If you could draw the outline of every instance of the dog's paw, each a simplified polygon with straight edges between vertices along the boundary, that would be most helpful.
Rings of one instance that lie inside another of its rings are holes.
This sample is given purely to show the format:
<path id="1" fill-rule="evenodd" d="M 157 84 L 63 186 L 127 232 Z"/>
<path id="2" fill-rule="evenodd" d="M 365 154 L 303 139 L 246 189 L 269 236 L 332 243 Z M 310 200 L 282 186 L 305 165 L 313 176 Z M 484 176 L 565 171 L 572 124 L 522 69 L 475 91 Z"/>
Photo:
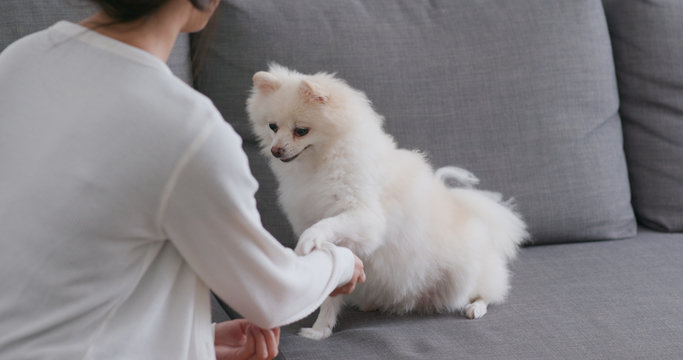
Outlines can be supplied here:
<path id="1" fill-rule="evenodd" d="M 465 314 L 467 318 L 472 319 L 478 319 L 484 316 L 487 312 L 487 304 L 482 301 L 475 301 L 475 302 L 468 304 L 465 309 Z"/>
<path id="2" fill-rule="evenodd" d="M 325 234 L 318 230 L 314 228 L 309 228 L 303 232 L 298 241 L 295 250 L 295 254 L 302 256 L 306 255 L 312 252 L 315 248 L 320 248 L 325 241 Z"/>
<path id="3" fill-rule="evenodd" d="M 331 329 L 327 328 L 322 329 L 308 328 L 302 328 L 299 332 L 300 336 L 315 340 L 321 340 L 329 337 L 332 333 Z"/>

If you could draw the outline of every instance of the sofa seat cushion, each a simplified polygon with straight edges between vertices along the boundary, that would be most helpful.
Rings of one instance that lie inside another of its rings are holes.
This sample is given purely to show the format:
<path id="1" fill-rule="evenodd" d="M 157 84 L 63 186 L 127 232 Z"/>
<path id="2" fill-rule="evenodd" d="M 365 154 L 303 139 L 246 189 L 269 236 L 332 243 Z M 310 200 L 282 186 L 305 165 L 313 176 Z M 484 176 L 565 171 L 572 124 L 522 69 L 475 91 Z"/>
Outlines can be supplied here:
<path id="1" fill-rule="evenodd" d="M 648 0 L 603 0 L 613 44 L 621 104 L 620 111 L 623 120 L 625 147 L 632 188 L 634 208 L 639 221 L 658 230 L 683 231 L 683 30 L 683 1 L 677 0 L 652 1 Z"/>
<path id="2" fill-rule="evenodd" d="M 481 188 L 496 191 L 517 199 L 518 207 L 527 220 L 536 243 L 623 238 L 635 233 L 618 110 L 618 96 L 606 20 L 600 0 L 547 0 L 417 1 L 411 0 L 343 1 L 281 0 L 274 2 L 231 0 L 222 2 L 217 14 L 217 28 L 195 86 L 209 96 L 245 140 L 245 146 L 262 191 L 256 196 L 265 225 L 284 243 L 292 246 L 294 238 L 276 204 L 275 182 L 259 152 L 244 110 L 253 75 L 273 61 L 306 73 L 322 71 L 336 72 L 353 86 L 366 92 L 380 114 L 386 117 L 385 126 L 401 147 L 424 150 L 435 166 L 454 165 L 468 168 L 481 179 Z"/>
<path id="3" fill-rule="evenodd" d="M 316 317 L 312 316 L 283 329 L 280 349 L 287 360 L 302 359 L 497 359 L 514 360 L 545 359 L 680 359 L 683 352 L 683 266 L 683 234 L 660 234 L 641 228 L 637 238 L 617 241 L 591 242 L 531 247 L 523 249 L 513 265 L 512 288 L 506 303 L 489 307 L 489 311 L 482 319 L 470 320 L 458 315 L 390 315 L 374 312 L 365 313 L 350 309 L 343 313 L 332 336 L 322 342 L 296 336 L 296 331 L 303 326 L 310 327 Z"/>

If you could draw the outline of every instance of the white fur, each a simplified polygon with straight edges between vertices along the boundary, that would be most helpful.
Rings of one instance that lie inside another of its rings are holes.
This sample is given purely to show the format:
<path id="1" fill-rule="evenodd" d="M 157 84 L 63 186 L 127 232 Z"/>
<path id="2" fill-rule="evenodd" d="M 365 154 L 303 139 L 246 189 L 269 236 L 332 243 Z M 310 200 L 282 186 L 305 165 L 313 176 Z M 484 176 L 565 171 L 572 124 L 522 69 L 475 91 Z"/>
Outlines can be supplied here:
<path id="1" fill-rule="evenodd" d="M 316 339 L 327 338 L 331 333 L 344 302 L 364 310 L 379 310 L 397 313 L 414 312 L 464 312 L 468 318 L 479 318 L 486 313 L 488 304 L 503 302 L 509 287 L 507 263 L 515 256 L 518 246 L 527 236 L 526 226 L 509 203 L 502 203 L 501 195 L 472 189 L 479 179 L 465 170 L 448 166 L 435 172 L 420 153 L 397 148 L 395 142 L 382 128 L 383 118 L 375 112 L 365 94 L 350 87 L 343 81 L 329 74 L 304 75 L 277 65 L 271 65 L 269 71 L 254 74 L 254 87 L 247 106 L 253 128 L 279 182 L 279 200 L 299 240 L 295 251 L 306 255 L 325 241 L 348 247 L 364 261 L 367 282 L 359 285 L 351 295 L 326 299 L 314 327 L 302 330 L 301 335 Z M 270 154 L 273 147 L 283 149 L 282 157 L 277 158 Z M 450 178 L 464 187 L 448 188 L 445 183 Z M 294 136 L 297 128 L 310 129 L 306 136 Z M 269 124 L 277 124 L 278 132 L 271 131 Z"/>

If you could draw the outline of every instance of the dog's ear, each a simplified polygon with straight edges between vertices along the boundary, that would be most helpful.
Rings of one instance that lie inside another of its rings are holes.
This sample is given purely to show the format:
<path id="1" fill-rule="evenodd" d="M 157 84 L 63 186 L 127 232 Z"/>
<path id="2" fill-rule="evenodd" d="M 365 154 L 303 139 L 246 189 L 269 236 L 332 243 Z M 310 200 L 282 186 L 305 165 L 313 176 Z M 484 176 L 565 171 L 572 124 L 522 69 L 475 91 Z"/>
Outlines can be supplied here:
<path id="1" fill-rule="evenodd" d="M 258 71 L 252 78 L 254 86 L 258 91 L 264 94 L 268 94 L 273 92 L 280 88 L 281 84 L 280 80 L 272 74 L 268 72 L 262 71 Z"/>
<path id="2" fill-rule="evenodd" d="M 299 90 L 304 97 L 311 102 L 319 104 L 327 104 L 329 100 L 329 96 L 326 90 L 318 84 L 312 81 L 311 81 L 305 79 L 301 81 Z"/>

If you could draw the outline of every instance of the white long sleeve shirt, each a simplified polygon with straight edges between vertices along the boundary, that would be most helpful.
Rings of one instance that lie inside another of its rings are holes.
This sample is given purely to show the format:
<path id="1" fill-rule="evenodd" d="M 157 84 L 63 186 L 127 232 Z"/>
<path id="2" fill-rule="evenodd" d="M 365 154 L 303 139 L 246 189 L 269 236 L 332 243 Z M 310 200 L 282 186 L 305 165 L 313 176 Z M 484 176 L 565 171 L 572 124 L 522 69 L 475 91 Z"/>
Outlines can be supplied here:
<path id="1" fill-rule="evenodd" d="M 334 288 L 350 280 L 353 270 L 353 256 L 348 250 L 331 246 L 301 258 L 280 244 L 262 227 L 253 196 L 258 185 L 251 175 L 239 137 L 225 121 L 209 100 L 175 77 L 163 62 L 143 51 L 68 22 L 59 22 L 50 28 L 17 41 L 0 54 L 0 359 L 215 359 L 210 314 L 209 288 L 256 325 L 269 328 L 293 322 L 314 311 Z"/>

